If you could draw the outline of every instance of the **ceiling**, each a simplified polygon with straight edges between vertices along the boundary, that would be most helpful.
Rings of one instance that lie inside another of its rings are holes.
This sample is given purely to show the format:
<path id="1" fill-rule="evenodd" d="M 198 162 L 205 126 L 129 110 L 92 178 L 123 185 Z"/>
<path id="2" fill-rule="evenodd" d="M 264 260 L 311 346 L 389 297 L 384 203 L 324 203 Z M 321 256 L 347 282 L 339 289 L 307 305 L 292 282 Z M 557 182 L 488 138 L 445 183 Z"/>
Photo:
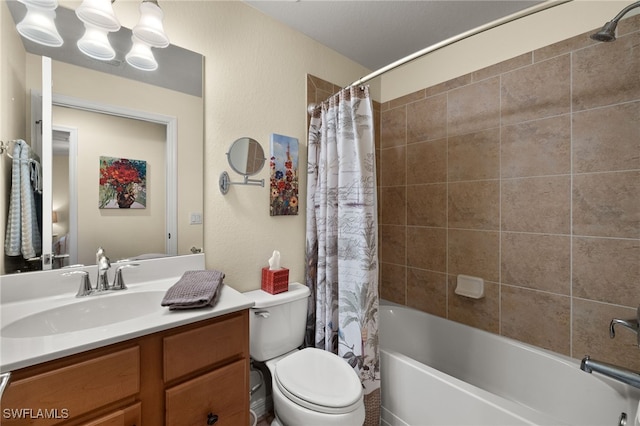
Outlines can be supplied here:
<path id="1" fill-rule="evenodd" d="M 327 0 L 312 0 L 274 1 L 244 0 L 247 4 L 373 71 L 439 42 L 498 19 L 520 11 L 543 2 L 532 0 L 422 0 L 415 1 L 393 0 L 362 1 L 352 0 L 335 1 Z"/>

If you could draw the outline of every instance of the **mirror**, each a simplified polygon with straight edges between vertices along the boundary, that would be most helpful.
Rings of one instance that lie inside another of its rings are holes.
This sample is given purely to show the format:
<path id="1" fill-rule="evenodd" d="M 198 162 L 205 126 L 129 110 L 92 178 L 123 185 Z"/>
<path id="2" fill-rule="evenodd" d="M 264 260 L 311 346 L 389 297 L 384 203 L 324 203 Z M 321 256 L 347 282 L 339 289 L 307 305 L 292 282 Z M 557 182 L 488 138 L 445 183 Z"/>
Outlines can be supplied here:
<path id="1" fill-rule="evenodd" d="M 147 199 L 146 209 L 98 209 L 99 163 L 97 159 L 81 159 L 76 154 L 75 190 L 71 183 L 57 184 L 60 164 L 68 165 L 72 160 L 59 156 L 60 141 L 54 138 L 54 147 L 58 152 L 52 154 L 54 182 L 49 184 L 49 199 L 54 200 L 49 209 L 57 220 L 42 229 L 52 228 L 53 241 L 43 242 L 44 247 L 52 247 L 74 227 L 77 229 L 77 263 L 95 264 L 96 241 L 107 242 L 118 234 L 119 223 L 143 220 L 156 211 L 161 224 L 148 234 L 140 228 L 126 234 L 137 242 L 154 241 L 153 246 L 138 244 L 134 252 L 121 252 L 103 245 L 112 261 L 152 253 L 154 256 L 188 254 L 201 249 L 203 242 L 202 222 L 191 218 L 203 217 L 203 168 L 202 168 L 204 103 L 202 88 L 204 56 L 173 45 L 153 51 L 159 64 L 158 71 L 152 73 L 129 71 L 123 58 L 130 46 L 131 31 L 123 27 L 120 32 L 109 35 L 117 54 L 116 59 L 108 63 L 88 59 L 77 49 L 73 33 L 82 35 L 76 25 L 82 25 L 73 12 L 58 6 L 56 19 L 58 29 L 65 41 L 63 48 L 50 48 L 26 41 L 15 32 L 15 44 L 25 51 L 26 74 L 25 96 L 36 86 L 33 82 L 41 78 L 40 54 L 53 58 L 52 77 L 54 110 L 81 109 L 65 103 L 68 99 L 81 100 L 96 116 L 105 115 L 102 104 L 115 109 L 105 114 L 111 116 L 129 117 L 129 111 L 143 111 L 156 118 L 128 118 L 153 123 L 161 126 L 154 132 L 160 134 L 163 156 L 153 155 L 138 144 L 138 154 L 124 149 L 136 144 L 136 136 L 127 136 L 129 142 L 119 147 L 113 143 L 100 142 L 96 133 L 81 129 L 85 121 L 56 120 L 61 116 L 54 111 L 54 136 L 64 131 L 67 145 L 61 150 L 69 153 L 67 137 L 76 130 L 76 149 L 84 143 L 93 143 L 99 148 L 97 155 L 148 160 L 147 178 L 150 186 L 161 192 Z M 15 22 L 19 22 L 24 14 L 24 5 L 19 2 L 5 2 Z M 75 194 L 78 204 L 75 215 L 72 209 L 62 211 L 58 200 L 66 200 Z M 37 125 L 33 125 L 38 116 L 33 103 L 28 123 L 21 127 L 32 129 L 31 135 L 39 133 Z M 0 273 L 18 272 L 21 268 L 6 268 L 12 261 L 0 258 Z M 10 193 L 9 183 L 1 182 L 0 192 Z M 111 38 L 116 35 L 128 40 L 123 44 Z M 123 131 L 121 126 L 104 125 L 116 131 Z M 75 262 L 51 262 L 60 266 Z M 4 242 L 5 229 L 0 229 L 0 236 Z M 60 188 L 70 194 L 57 195 Z M 88 192 L 76 186 L 88 185 Z M 113 141 L 127 135 L 112 136 Z M 29 134 L 27 141 L 37 143 Z M 86 216 L 84 210 L 90 210 L 92 216 Z M 68 17 L 70 22 L 60 22 Z"/>
<path id="2" fill-rule="evenodd" d="M 228 159 L 229 166 L 237 173 L 243 175 L 244 179 L 243 182 L 231 182 L 229 175 L 226 171 L 222 172 L 219 179 L 219 187 L 222 194 L 226 194 L 228 192 L 230 185 L 259 185 L 264 187 L 264 180 L 249 179 L 249 177 L 260 172 L 264 166 L 266 160 L 263 149 L 259 142 L 251 138 L 243 137 L 233 142 L 229 150 L 226 154 Z"/>
<path id="3" fill-rule="evenodd" d="M 231 146 L 227 154 L 229 164 L 234 171 L 239 174 L 251 176 L 257 174 L 263 167 L 266 160 L 262 146 L 255 140 L 250 138 L 245 137 L 236 140 Z"/>

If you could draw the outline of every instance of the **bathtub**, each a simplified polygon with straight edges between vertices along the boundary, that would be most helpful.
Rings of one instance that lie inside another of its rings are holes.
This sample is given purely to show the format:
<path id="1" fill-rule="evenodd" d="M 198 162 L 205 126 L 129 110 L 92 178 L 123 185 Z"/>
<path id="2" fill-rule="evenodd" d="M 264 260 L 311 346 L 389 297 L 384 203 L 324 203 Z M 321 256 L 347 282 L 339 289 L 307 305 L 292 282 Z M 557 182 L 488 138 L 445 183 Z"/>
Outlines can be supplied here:
<path id="1" fill-rule="evenodd" d="M 385 304 L 380 307 L 379 339 L 381 362 L 382 425 L 417 425 L 421 426 L 466 425 L 481 426 L 546 425 L 615 426 L 619 424 L 622 413 L 626 413 L 627 425 L 632 426 L 637 413 L 640 390 L 595 374 L 589 374 L 581 371 L 577 360 L 409 308 Z"/>

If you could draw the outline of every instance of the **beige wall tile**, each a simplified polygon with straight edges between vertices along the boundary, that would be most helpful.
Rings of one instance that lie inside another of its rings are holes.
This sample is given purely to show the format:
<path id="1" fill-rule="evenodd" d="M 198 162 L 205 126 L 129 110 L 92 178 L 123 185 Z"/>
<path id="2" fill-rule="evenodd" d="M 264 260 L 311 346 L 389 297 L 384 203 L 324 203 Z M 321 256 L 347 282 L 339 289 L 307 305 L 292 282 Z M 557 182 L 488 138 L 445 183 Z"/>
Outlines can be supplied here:
<path id="1" fill-rule="evenodd" d="M 501 135 L 501 176 L 506 178 L 566 174 L 571 172 L 571 130 L 570 115 L 566 114 L 549 118 L 503 127 Z"/>
<path id="2" fill-rule="evenodd" d="M 407 167 L 407 184 L 418 184 L 429 183 L 446 182 L 447 178 L 447 139 L 442 139 L 438 140 L 407 145 L 407 157 L 406 161 Z"/>
<path id="3" fill-rule="evenodd" d="M 497 180 L 487 180 L 483 181 L 475 181 L 451 183 L 448 186 L 448 226 L 452 228 L 494 230 L 499 230 L 500 222 L 500 201 L 500 182 Z"/>
<path id="4" fill-rule="evenodd" d="M 381 132 L 381 148 L 386 148 L 406 145 L 406 107 L 402 106 L 397 108 L 381 111 L 381 122 L 380 126 Z"/>
<path id="5" fill-rule="evenodd" d="M 380 186 L 391 186 L 406 185 L 406 146 L 399 146 L 380 150 Z"/>
<path id="6" fill-rule="evenodd" d="M 381 296 L 494 333 L 498 333 L 565 354 L 573 347 L 572 356 L 579 358 L 588 353 L 618 365 L 640 370 L 634 335 L 622 329 L 616 339 L 608 340 L 606 328 L 612 317 L 632 318 L 639 301 L 640 269 L 640 58 L 640 14 L 620 21 L 616 43 L 595 43 L 584 34 L 445 82 L 380 105 L 380 172 L 381 198 L 397 205 L 380 207 Z M 485 278 L 486 297 L 477 301 L 454 295 L 456 274 L 466 274 Z M 400 190 L 405 188 L 407 225 L 384 225 L 383 220 L 401 223 Z M 446 117 L 439 110 L 446 98 Z M 448 273 L 446 285 L 439 279 Z M 498 195 L 492 188 L 499 184 Z"/>
<path id="7" fill-rule="evenodd" d="M 532 232 L 543 233 L 566 234 L 570 233 L 570 213 L 571 209 L 570 196 L 570 188 L 571 180 L 569 176 L 553 176 L 503 180 L 501 199 L 502 231 Z"/>
<path id="8" fill-rule="evenodd" d="M 503 125 L 509 125 L 536 119 L 569 113 L 571 104 L 570 69 L 569 55 L 564 55 L 541 62 L 502 75 L 501 82 L 501 116 Z"/>
<path id="9" fill-rule="evenodd" d="M 407 224 L 417 226 L 439 227 L 443 228 L 447 226 L 447 185 L 443 183 L 439 184 L 435 184 L 415 185 L 407 186 Z"/>
<path id="10" fill-rule="evenodd" d="M 406 186 L 397 186 L 395 187 L 383 187 L 379 188 L 379 200 L 380 204 L 379 215 L 380 217 L 379 222 L 380 224 L 401 225 L 406 225 Z"/>
<path id="11" fill-rule="evenodd" d="M 402 265 L 406 264 L 406 226 L 390 225 L 379 225 L 380 243 L 380 262 L 399 264 Z"/>
<path id="12" fill-rule="evenodd" d="M 495 179 L 500 177 L 500 128 L 495 128 L 477 132 L 448 138 L 448 155 L 447 159 L 448 177 L 449 182 L 468 180 Z"/>
<path id="13" fill-rule="evenodd" d="M 616 330 L 615 339 L 610 339 L 608 330 L 610 321 L 614 318 L 625 319 L 633 319 L 636 315 L 636 309 L 622 307 L 575 298 L 573 304 L 573 357 L 578 359 L 588 354 L 594 359 L 626 367 L 636 371 L 640 370 L 640 358 L 638 354 L 637 337 L 635 333 L 622 328 Z"/>
<path id="14" fill-rule="evenodd" d="M 571 249 L 571 241 L 569 236 L 503 232 L 501 247 L 501 283 L 509 284 L 566 295 L 570 295 Z"/>
<path id="15" fill-rule="evenodd" d="M 482 69 L 472 73 L 472 78 L 474 82 L 482 80 L 522 67 L 532 64 L 533 60 L 533 53 L 531 52 L 526 53 Z"/>
<path id="16" fill-rule="evenodd" d="M 570 297 L 510 286 L 502 284 L 501 289 L 501 335 L 512 338 L 566 355 L 570 355 L 570 321 L 571 301 Z"/>
<path id="17" fill-rule="evenodd" d="M 446 272 L 446 229 L 442 228 L 415 227 L 411 226 L 407 228 L 407 266 L 421 269 L 425 269 L 438 272 Z"/>
<path id="18" fill-rule="evenodd" d="M 490 231 L 458 230 L 449 229 L 448 234 L 448 273 L 454 275 L 462 274 L 474 276 L 482 278 L 487 281 L 499 282 L 499 232 Z"/>
<path id="19" fill-rule="evenodd" d="M 573 115 L 573 152 L 574 172 L 579 173 L 622 170 L 640 169 L 640 101 L 580 112 Z"/>
<path id="20" fill-rule="evenodd" d="M 396 108 L 425 98 L 425 88 L 417 91 L 390 101 L 388 103 L 390 109 Z"/>
<path id="21" fill-rule="evenodd" d="M 575 235 L 632 238 L 640 238 L 640 170 L 630 172 L 598 173 L 591 174 L 575 175 L 573 183 L 573 231 Z"/>
<path id="22" fill-rule="evenodd" d="M 398 265 L 386 263 L 380 263 L 380 297 L 395 303 L 406 304 L 406 272 L 407 268 L 403 265 Z"/>
<path id="23" fill-rule="evenodd" d="M 640 240 L 573 237 L 573 296 L 588 299 L 633 307 L 640 304 L 640 294 L 638 290 L 640 286 Z"/>
<path id="24" fill-rule="evenodd" d="M 446 120 L 447 110 L 447 95 L 440 95 L 438 96 L 430 97 L 407 105 L 407 143 L 411 143 L 439 139 L 447 136 Z"/>
<path id="25" fill-rule="evenodd" d="M 620 37 L 613 43 L 599 43 L 573 53 L 573 110 L 578 111 L 608 105 L 636 100 L 640 98 L 640 56 L 637 52 L 637 47 L 640 43 L 640 31 Z"/>
<path id="26" fill-rule="evenodd" d="M 446 318 L 447 308 L 447 289 L 446 274 L 418 269 L 412 268 L 408 268 L 407 281 L 407 306 L 412 307 L 431 314 Z"/>
<path id="27" fill-rule="evenodd" d="M 490 332 L 498 334 L 499 332 L 500 315 L 499 302 L 499 285 L 495 283 L 485 281 L 485 296 L 481 299 L 473 299 L 455 294 L 457 276 L 453 275 L 448 275 L 448 318 L 454 321 L 458 322 Z"/>
<path id="28" fill-rule="evenodd" d="M 448 93 L 448 132 L 449 136 L 458 135 L 496 127 L 500 125 L 500 106 L 499 77 L 489 79 L 453 90 Z"/>

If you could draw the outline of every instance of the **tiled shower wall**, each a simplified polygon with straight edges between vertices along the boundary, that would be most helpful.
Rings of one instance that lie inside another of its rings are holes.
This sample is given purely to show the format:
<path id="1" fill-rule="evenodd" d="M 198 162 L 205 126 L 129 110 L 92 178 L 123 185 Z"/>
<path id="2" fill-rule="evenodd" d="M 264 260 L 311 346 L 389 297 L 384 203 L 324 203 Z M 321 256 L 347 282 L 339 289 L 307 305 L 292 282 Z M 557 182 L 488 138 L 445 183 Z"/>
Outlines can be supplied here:
<path id="1" fill-rule="evenodd" d="M 621 328 L 613 341 L 608 337 L 608 325 L 611 318 L 634 318 L 640 301 L 640 15 L 620 22 L 617 42 L 604 44 L 593 43 L 586 34 L 517 57 L 507 61 L 385 103 L 374 105 L 377 128 L 381 297 L 402 304 L 577 358 L 585 355 L 640 370 L 640 353 L 633 333 Z M 477 301 L 454 294 L 457 274 L 474 275 L 485 279 L 485 297 Z M 309 102 L 320 102 L 341 88 L 310 75 L 307 80 Z"/>
<path id="2" fill-rule="evenodd" d="M 586 355 L 640 370 L 640 354 L 634 334 L 621 328 L 613 341 L 608 337 L 608 324 L 613 317 L 634 319 L 640 300 L 640 15 L 621 22 L 615 43 L 597 43 L 582 35 L 511 59 L 504 62 L 382 104 L 379 161 L 381 294 L 382 298 L 577 358 Z M 485 297 L 477 301 L 454 294 L 458 273 L 485 279 Z"/>

